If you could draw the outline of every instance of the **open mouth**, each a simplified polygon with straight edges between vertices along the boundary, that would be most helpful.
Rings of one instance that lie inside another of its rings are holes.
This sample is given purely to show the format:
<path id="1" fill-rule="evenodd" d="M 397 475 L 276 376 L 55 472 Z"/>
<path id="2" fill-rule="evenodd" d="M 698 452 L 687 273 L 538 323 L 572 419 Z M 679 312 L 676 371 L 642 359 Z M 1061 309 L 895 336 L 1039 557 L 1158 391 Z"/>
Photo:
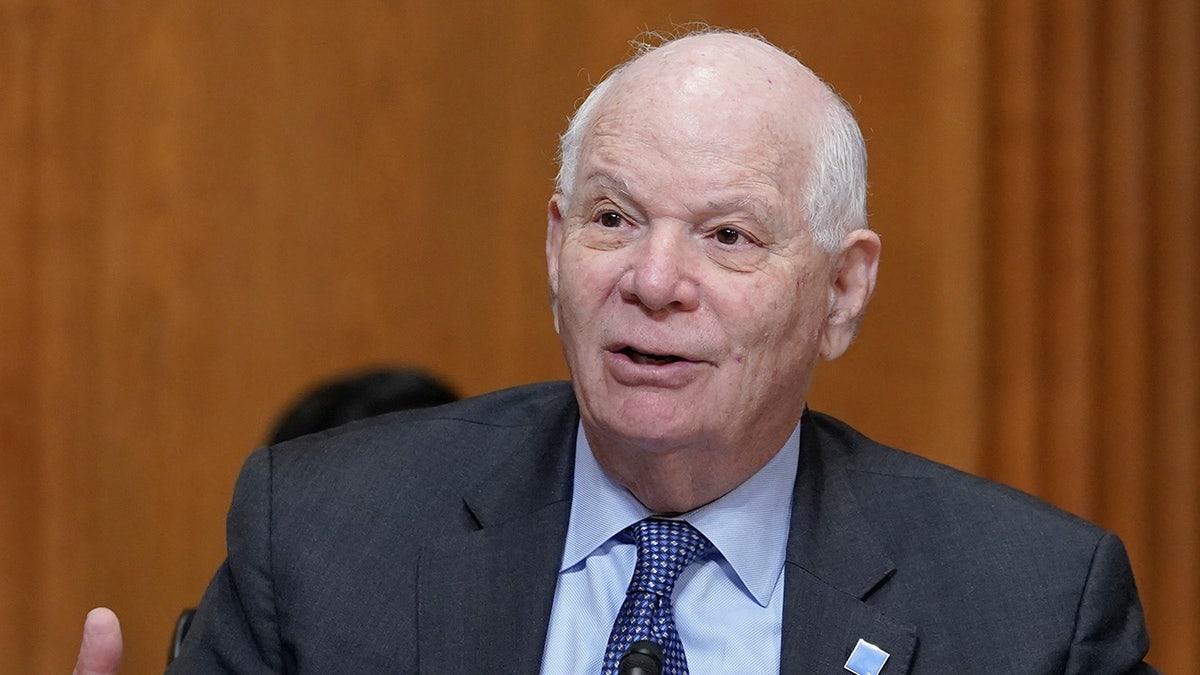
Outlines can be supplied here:
<path id="1" fill-rule="evenodd" d="M 630 347 L 626 347 L 617 352 L 626 356 L 635 363 L 643 365 L 664 365 L 687 360 L 678 356 L 646 353 L 638 351 Z"/>

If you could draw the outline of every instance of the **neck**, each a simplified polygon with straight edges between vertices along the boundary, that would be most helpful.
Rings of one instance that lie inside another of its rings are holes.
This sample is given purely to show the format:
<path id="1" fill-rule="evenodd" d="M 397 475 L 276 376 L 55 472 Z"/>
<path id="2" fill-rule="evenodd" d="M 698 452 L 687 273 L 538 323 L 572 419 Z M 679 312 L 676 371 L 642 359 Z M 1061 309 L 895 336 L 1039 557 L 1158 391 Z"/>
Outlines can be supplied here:
<path id="1" fill-rule="evenodd" d="M 717 442 L 694 442 L 665 446 L 621 442 L 594 432 L 585 425 L 585 432 L 597 462 L 608 475 L 631 492 L 642 504 L 656 513 L 664 515 L 686 513 L 713 502 L 736 488 L 764 467 L 777 453 L 793 430 L 794 426 L 752 445 L 736 447 Z"/>

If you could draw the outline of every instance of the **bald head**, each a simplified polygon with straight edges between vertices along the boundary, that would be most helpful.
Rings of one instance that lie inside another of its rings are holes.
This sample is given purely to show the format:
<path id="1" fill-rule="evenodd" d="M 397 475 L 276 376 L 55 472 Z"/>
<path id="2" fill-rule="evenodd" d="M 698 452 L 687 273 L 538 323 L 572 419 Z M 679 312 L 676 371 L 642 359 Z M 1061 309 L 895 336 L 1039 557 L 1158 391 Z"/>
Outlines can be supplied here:
<path id="1" fill-rule="evenodd" d="M 577 177 L 580 153 L 594 135 L 640 128 L 635 117 L 652 122 L 660 134 L 664 129 L 717 158 L 733 151 L 752 147 L 776 164 L 789 184 L 784 191 L 794 195 L 816 241 L 828 251 L 834 251 L 846 233 L 865 226 L 866 160 L 862 137 L 850 111 L 836 94 L 810 70 L 789 55 L 758 37 L 726 31 L 707 31 L 672 40 L 655 47 L 643 46 L 631 60 L 613 70 L 585 99 L 561 139 L 558 190 L 569 204 Z"/>

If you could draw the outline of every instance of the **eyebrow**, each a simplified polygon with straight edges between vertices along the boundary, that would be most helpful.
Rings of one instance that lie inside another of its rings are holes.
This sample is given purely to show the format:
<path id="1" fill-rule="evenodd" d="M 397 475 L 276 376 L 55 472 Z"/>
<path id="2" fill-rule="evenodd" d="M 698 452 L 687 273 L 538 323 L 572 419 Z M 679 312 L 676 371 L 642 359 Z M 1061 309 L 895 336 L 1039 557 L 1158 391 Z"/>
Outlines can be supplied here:
<path id="1" fill-rule="evenodd" d="M 760 222 L 766 222 L 772 209 L 764 200 L 751 196 L 741 198 L 721 201 L 708 201 L 705 205 L 710 213 L 728 213 L 741 210 L 749 211 L 752 216 Z M 637 201 L 627 183 L 622 177 L 602 171 L 595 171 L 584 179 L 585 192 L 588 185 L 597 185 L 602 189 L 610 190 L 619 194 L 630 201 Z"/>
<path id="2" fill-rule="evenodd" d="M 708 201 L 707 206 L 710 211 L 716 213 L 726 213 L 743 210 L 748 211 L 760 222 L 765 222 L 771 211 L 768 204 L 762 200 L 751 196 L 738 199 L 723 201 Z"/>
<path id="3" fill-rule="evenodd" d="M 748 196 L 740 199 L 721 201 L 709 201 L 707 204 L 708 209 L 715 211 L 729 211 L 749 208 L 752 210 L 759 210 L 763 205 L 760 200 Z"/>
<path id="4" fill-rule="evenodd" d="M 599 183 L 601 187 L 617 192 L 628 198 L 632 198 L 632 193 L 626 181 L 619 177 L 614 175 L 602 172 L 596 172 L 590 175 L 584 180 L 585 185 L 592 183 Z"/>

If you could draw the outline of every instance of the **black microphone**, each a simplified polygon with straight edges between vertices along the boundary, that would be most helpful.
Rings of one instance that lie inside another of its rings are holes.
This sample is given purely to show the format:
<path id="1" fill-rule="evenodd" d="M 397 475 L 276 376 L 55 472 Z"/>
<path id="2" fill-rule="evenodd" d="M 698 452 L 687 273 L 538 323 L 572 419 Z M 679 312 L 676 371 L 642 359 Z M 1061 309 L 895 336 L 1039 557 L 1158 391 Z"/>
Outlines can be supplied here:
<path id="1" fill-rule="evenodd" d="M 640 640 L 633 643 L 621 658 L 618 664 L 618 675 L 662 675 L 663 650 L 658 644 L 650 640 Z"/>

